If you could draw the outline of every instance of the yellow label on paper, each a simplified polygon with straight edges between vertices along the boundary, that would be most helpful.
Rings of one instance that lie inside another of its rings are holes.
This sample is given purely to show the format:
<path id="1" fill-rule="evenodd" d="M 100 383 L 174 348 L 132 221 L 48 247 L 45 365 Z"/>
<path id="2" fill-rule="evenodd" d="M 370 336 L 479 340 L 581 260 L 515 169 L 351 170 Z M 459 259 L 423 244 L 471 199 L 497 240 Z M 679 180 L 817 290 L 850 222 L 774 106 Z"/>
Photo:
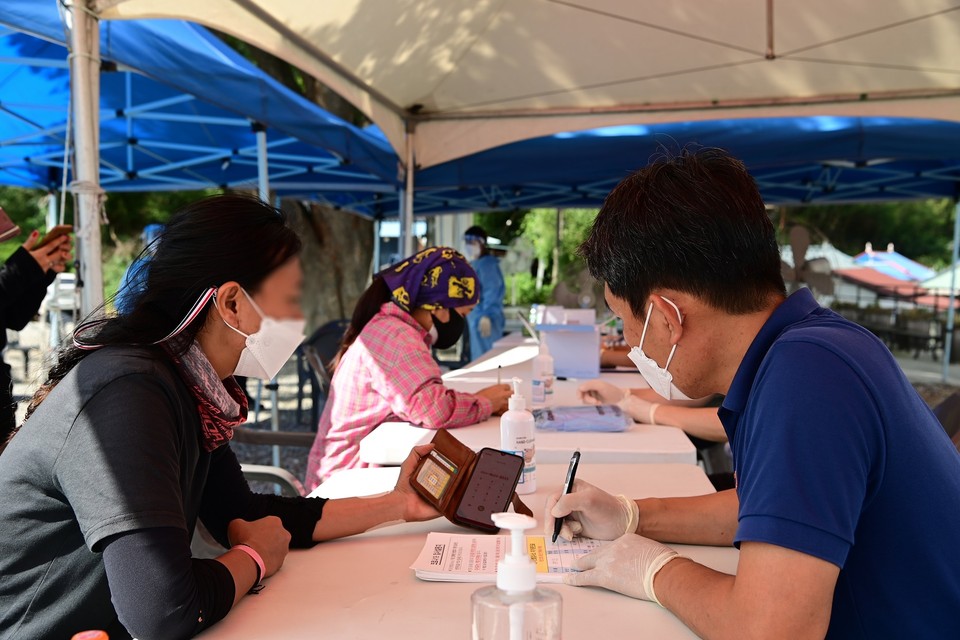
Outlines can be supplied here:
<path id="1" fill-rule="evenodd" d="M 537 573 L 549 573 L 545 538 L 541 536 L 528 536 L 526 538 L 528 554 L 535 565 Z"/>

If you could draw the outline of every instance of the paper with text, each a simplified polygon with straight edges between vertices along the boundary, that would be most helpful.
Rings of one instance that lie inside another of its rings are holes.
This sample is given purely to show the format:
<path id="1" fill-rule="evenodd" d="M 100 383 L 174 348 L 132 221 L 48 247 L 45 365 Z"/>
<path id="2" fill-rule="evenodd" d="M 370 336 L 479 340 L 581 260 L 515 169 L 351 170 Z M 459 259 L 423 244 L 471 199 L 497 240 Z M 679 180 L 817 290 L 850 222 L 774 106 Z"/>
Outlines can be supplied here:
<path id="1" fill-rule="evenodd" d="M 424 580 L 462 582 L 496 582 L 496 563 L 504 557 L 510 546 L 510 536 L 504 535 L 429 533 L 422 551 L 412 566 L 417 577 Z M 571 543 L 561 539 L 552 544 L 544 535 L 526 535 L 526 541 L 528 553 L 536 566 L 538 582 L 562 582 L 562 573 L 576 571 L 572 567 L 573 560 L 597 548 L 606 542 L 584 538 L 575 538 Z"/>

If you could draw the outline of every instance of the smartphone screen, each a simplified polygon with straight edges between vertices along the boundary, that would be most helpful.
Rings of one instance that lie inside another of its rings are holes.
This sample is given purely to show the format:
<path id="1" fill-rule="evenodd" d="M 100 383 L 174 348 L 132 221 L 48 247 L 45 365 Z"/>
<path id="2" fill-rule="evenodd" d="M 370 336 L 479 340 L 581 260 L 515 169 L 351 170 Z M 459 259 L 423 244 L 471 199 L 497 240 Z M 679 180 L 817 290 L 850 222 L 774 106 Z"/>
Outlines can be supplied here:
<path id="1" fill-rule="evenodd" d="M 484 448 L 479 453 L 472 475 L 456 512 L 458 518 L 488 526 L 494 526 L 491 517 L 493 513 L 506 512 L 523 468 L 523 457 L 490 448 Z"/>

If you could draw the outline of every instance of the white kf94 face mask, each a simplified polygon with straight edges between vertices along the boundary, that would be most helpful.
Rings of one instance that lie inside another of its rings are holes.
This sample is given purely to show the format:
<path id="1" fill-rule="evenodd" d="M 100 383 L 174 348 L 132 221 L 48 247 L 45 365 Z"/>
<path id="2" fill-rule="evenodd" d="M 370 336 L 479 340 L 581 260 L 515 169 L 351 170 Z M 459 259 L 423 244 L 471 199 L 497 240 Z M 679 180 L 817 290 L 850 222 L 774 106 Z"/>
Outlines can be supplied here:
<path id="1" fill-rule="evenodd" d="M 652 389 L 661 396 L 668 400 L 691 400 L 673 382 L 673 376 L 668 370 L 678 344 L 673 345 L 664 367 L 660 368 L 658 364 L 644 353 L 642 349 L 650 319 L 653 306 L 652 301 L 649 306 L 641 336 L 640 345 L 632 348 L 628 355 L 629 359 L 635 364 L 640 374 Z M 682 325 L 683 319 L 677 306 L 670 300 L 661 296 L 661 298 L 676 310 L 680 324 Z"/>
<path id="2" fill-rule="evenodd" d="M 241 289 L 246 297 L 262 320 L 259 330 L 251 334 L 246 334 L 224 322 L 230 328 L 246 338 L 245 347 L 241 353 L 234 375 L 258 378 L 267 381 L 274 378 L 304 339 L 305 319 L 278 320 L 266 315 L 262 311 L 245 290 Z"/>

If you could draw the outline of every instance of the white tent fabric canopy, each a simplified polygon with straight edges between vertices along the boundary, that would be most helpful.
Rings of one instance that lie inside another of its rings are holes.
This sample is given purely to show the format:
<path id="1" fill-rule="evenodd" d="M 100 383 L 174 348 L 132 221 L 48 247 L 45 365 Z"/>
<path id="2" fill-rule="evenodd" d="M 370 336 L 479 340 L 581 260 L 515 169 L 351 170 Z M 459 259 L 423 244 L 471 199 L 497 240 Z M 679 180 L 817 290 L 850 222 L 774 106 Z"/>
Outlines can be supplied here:
<path id="1" fill-rule="evenodd" d="M 350 0 L 316 3 L 307 10 L 301 0 L 91 0 L 92 8 L 104 19 L 172 17 L 199 22 L 235 35 L 308 71 L 357 106 L 382 128 L 398 153 L 424 167 L 513 141 L 555 133 L 617 124 L 679 121 L 718 118 L 806 115 L 878 115 L 960 119 L 960 4 L 953 0 L 880 0 L 876 2 L 740 0 L 717 2 L 618 0 Z"/>
<path id="2" fill-rule="evenodd" d="M 234 35 L 307 71 L 359 108 L 380 126 L 406 165 L 406 202 L 402 213 L 406 253 L 411 252 L 413 166 L 426 167 L 519 140 L 604 126 L 744 117 L 832 116 L 886 116 L 960 120 L 960 0 L 878 0 L 868 3 L 851 0 L 725 0 L 721 2 L 622 0 L 332 0 L 307 6 L 300 0 L 84 0 L 102 19 L 177 18 L 198 22 Z M 954 265 L 960 233 L 960 218 L 955 228 Z M 947 322 L 952 332 L 953 306 Z"/>

